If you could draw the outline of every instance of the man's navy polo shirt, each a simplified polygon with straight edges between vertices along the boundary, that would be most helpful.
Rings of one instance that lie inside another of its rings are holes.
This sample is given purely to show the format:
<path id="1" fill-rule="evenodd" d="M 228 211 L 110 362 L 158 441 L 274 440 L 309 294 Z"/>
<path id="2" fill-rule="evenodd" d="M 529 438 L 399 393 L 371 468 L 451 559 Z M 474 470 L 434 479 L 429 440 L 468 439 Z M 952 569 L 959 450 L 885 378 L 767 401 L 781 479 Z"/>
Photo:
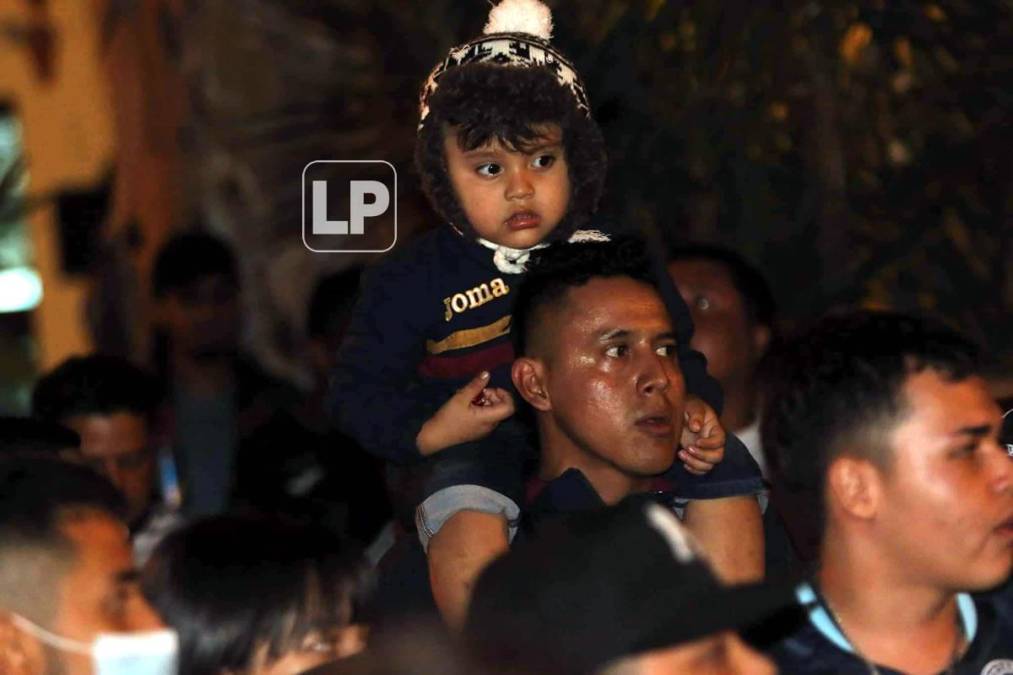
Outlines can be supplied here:
<path id="1" fill-rule="evenodd" d="M 856 654 L 843 634 L 838 630 L 826 611 L 817 600 L 811 586 L 806 585 L 799 588 L 799 601 L 806 609 L 808 616 L 799 629 L 773 646 L 768 653 L 782 672 L 804 675 L 867 675 L 870 669 Z M 1007 617 L 997 612 L 994 600 L 987 598 L 974 598 L 967 594 L 957 594 L 957 601 L 961 622 L 970 644 L 953 668 L 954 675 L 1013 675 L 1013 625 Z M 877 664 L 878 671 L 883 675 L 904 675 L 898 671 Z"/>

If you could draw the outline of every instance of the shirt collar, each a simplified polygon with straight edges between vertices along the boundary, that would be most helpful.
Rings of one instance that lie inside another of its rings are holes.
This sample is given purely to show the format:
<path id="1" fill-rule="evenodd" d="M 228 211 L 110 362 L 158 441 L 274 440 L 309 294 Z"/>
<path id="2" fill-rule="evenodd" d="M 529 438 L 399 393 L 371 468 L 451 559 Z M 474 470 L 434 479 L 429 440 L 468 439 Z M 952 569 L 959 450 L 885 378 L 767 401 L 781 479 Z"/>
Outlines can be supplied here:
<path id="1" fill-rule="evenodd" d="M 807 609 L 809 621 L 825 638 L 844 651 L 851 654 L 855 654 L 855 650 L 830 616 L 822 603 L 818 601 L 814 588 L 809 584 L 802 584 L 796 590 L 796 596 L 800 604 Z M 969 645 L 974 639 L 977 631 L 978 623 L 977 611 L 970 595 L 966 593 L 958 593 L 956 597 L 957 606 L 966 641 Z"/>

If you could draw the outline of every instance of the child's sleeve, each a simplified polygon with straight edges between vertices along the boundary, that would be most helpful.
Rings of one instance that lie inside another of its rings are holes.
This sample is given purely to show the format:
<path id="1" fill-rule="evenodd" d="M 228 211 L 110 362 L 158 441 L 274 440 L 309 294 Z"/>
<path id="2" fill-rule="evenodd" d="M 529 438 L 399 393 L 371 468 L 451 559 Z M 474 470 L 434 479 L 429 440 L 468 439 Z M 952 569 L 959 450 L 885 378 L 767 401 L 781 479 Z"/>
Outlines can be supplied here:
<path id="1" fill-rule="evenodd" d="M 757 496 L 761 502 L 761 507 L 765 505 L 765 496 L 766 488 L 758 465 L 742 442 L 733 433 L 727 433 L 724 458 L 708 474 L 698 475 L 689 473 L 681 462 L 677 461 L 665 475 L 672 485 L 672 491 L 679 497 L 691 500 L 698 499 L 714 499 L 739 496 Z"/>
<path id="2" fill-rule="evenodd" d="M 364 275 L 363 285 L 338 355 L 332 378 L 329 405 L 332 418 L 340 430 L 352 437 L 371 454 L 396 463 L 414 463 L 422 459 L 416 445 L 416 437 L 423 424 L 453 394 L 454 388 L 448 384 L 422 383 L 417 374 L 418 365 L 424 357 L 426 331 L 438 309 L 428 297 L 431 283 L 424 265 L 394 261 L 381 265 Z"/>

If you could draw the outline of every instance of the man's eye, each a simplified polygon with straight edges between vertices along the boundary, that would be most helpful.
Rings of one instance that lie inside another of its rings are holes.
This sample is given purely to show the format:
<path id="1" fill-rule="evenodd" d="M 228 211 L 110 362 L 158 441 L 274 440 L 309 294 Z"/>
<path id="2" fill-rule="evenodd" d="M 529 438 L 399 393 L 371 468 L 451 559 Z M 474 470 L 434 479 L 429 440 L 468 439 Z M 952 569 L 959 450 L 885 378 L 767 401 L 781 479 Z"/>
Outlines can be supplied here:
<path id="1" fill-rule="evenodd" d="M 486 163 L 477 167 L 476 171 L 479 175 L 486 176 L 496 176 L 502 172 L 502 167 L 495 163 Z"/>
<path id="2" fill-rule="evenodd" d="M 695 300 L 695 305 L 698 309 L 706 311 L 710 308 L 711 304 L 710 300 L 704 296 L 698 296 Z"/>
<path id="3" fill-rule="evenodd" d="M 670 344 L 666 345 L 662 345 L 657 348 L 656 352 L 658 355 L 665 356 L 671 358 L 677 356 L 677 346 L 674 344 Z"/>
<path id="4" fill-rule="evenodd" d="M 965 459 L 973 457 L 977 448 L 977 444 L 969 444 L 955 449 L 950 452 L 950 457 L 956 459 Z"/>
<path id="5" fill-rule="evenodd" d="M 553 165 L 556 160 L 555 156 L 551 154 L 538 155 L 532 162 L 532 165 L 536 168 L 547 168 Z"/>
<path id="6" fill-rule="evenodd" d="M 625 345 L 613 345 L 615 346 L 608 347 L 605 351 L 606 356 L 610 358 L 618 358 L 626 354 L 628 350 Z"/>

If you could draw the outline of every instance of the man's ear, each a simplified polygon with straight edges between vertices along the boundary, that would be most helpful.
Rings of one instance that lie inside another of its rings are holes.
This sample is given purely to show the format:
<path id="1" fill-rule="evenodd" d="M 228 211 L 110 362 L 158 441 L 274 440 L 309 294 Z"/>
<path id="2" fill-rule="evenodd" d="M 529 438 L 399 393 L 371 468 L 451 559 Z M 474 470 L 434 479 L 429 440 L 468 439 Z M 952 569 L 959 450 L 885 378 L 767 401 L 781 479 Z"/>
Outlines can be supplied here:
<path id="1" fill-rule="evenodd" d="M 545 364 L 540 360 L 528 357 L 519 357 L 514 361 L 511 371 L 512 380 L 518 392 L 525 401 L 538 411 L 547 411 L 551 409 L 551 402 L 545 384 Z"/>
<path id="2" fill-rule="evenodd" d="M 16 627 L 12 622 L 7 614 L 0 612 L 0 673 L 7 675 L 30 675 L 43 672 L 45 658 L 43 649 L 37 640 Z"/>
<path id="3" fill-rule="evenodd" d="M 828 496 L 840 511 L 851 517 L 863 520 L 868 520 L 874 517 L 878 511 L 881 497 L 881 483 L 878 469 L 868 460 L 850 456 L 843 456 L 834 460 L 828 469 L 827 478 L 827 486 Z"/>

